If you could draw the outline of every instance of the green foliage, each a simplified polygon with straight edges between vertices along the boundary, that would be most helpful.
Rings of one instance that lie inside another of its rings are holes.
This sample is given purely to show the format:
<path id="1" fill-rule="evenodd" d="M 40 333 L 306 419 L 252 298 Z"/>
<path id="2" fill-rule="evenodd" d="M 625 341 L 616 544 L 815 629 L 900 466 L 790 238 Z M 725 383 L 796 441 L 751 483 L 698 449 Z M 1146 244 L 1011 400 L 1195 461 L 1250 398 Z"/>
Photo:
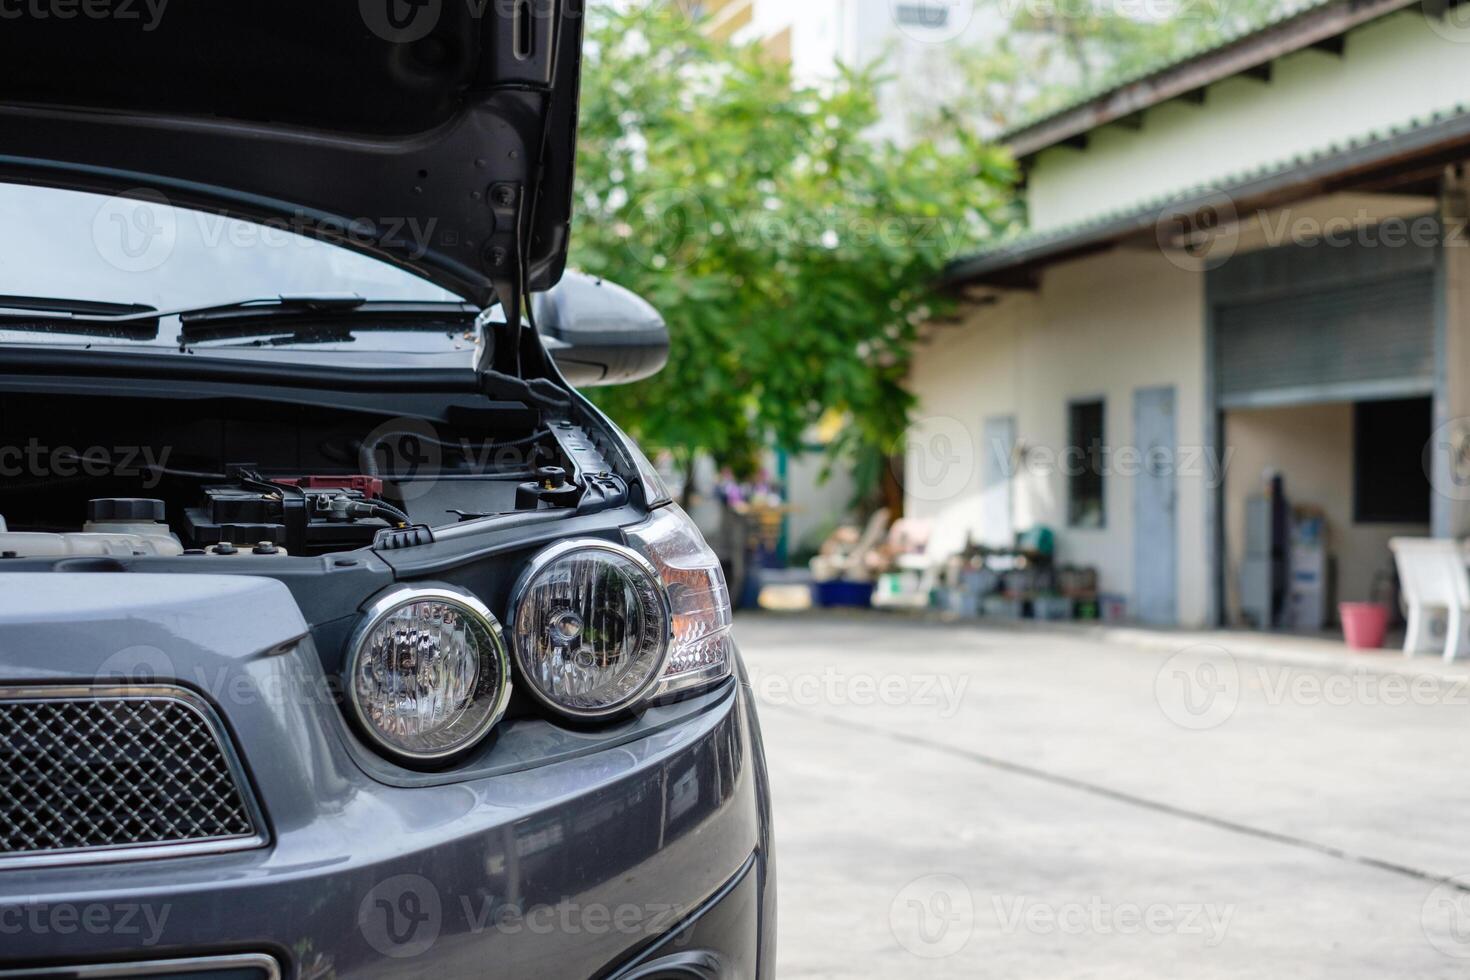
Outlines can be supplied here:
<path id="1" fill-rule="evenodd" d="M 597 4 L 590 11 L 578 169 L 578 202 L 572 264 L 638 291 L 657 306 L 670 324 L 674 347 L 668 369 L 646 383 L 594 393 L 625 425 L 650 446 L 671 449 L 683 458 L 702 450 L 741 473 L 752 468 L 762 445 L 798 450 L 812 425 L 834 409 L 848 420 L 834 449 L 853 458 L 894 443 L 906 425 L 911 399 L 904 386 L 917 325 L 936 307 L 931 285 L 948 260 L 973 248 L 1012 219 L 1013 165 L 1002 152 L 957 129 L 905 148 L 870 138 L 877 117 L 875 69 L 848 71 L 821 89 L 800 85 L 758 46 L 721 43 L 704 37 L 675 4 L 653 3 L 624 10 Z"/>
<path id="2" fill-rule="evenodd" d="M 1171 3 L 1129 5 L 1097 0 L 1047 0 L 1017 5 L 1008 29 L 994 41 L 953 52 L 955 67 L 964 79 L 963 96 L 950 110 L 1004 129 L 1114 83 L 1212 46 L 1281 15 L 1291 4 L 1291 0 L 1175 0 Z M 1155 16 L 1138 16 L 1153 7 Z"/>

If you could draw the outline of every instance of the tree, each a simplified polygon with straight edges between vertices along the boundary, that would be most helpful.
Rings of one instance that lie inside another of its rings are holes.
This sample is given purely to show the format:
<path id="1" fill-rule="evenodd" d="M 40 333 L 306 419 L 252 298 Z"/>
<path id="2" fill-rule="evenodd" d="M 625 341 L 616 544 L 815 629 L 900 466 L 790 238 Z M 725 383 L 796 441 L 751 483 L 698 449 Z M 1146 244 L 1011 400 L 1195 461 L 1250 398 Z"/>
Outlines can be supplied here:
<path id="1" fill-rule="evenodd" d="M 956 71 L 964 78 L 963 97 L 946 109 L 991 129 L 1004 129 L 1061 106 L 1081 96 L 1211 46 L 1281 15 L 1291 4 L 1283 0 L 1177 0 L 1169 11 L 1166 4 L 1138 4 L 1133 12 L 1128 5 L 1093 0 L 1050 0 L 1017 6 L 1005 31 L 993 40 L 951 52 Z M 1154 16 L 1139 16 L 1153 7 Z"/>
<path id="2" fill-rule="evenodd" d="M 911 399 L 904 386 L 917 326 L 937 304 L 931 287 L 945 264 L 1012 221 L 1013 165 L 1004 153 L 958 130 L 903 148 L 870 138 L 877 116 L 876 69 L 844 71 L 829 85 L 805 87 L 758 45 L 709 40 L 677 5 L 653 2 L 631 6 L 596 5 L 590 10 L 580 138 L 574 265 L 640 292 L 662 311 L 674 337 L 670 364 L 659 376 L 637 385 L 594 393 L 640 440 L 672 451 L 686 464 L 700 451 L 741 473 L 751 471 L 765 445 L 798 450 L 807 430 L 831 410 L 848 419 L 833 452 L 852 460 L 894 444 L 907 424 Z"/>

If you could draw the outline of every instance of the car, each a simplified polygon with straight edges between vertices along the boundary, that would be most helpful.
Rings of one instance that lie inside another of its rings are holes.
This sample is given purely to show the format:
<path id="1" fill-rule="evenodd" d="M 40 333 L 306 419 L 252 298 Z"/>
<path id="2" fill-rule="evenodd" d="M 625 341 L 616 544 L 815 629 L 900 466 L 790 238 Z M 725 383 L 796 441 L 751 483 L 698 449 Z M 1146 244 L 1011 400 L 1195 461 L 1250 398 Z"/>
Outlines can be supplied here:
<path id="1" fill-rule="evenodd" d="M 581 390 L 649 376 L 668 358 L 669 332 L 653 306 L 608 281 L 567 270 L 583 10 L 580 1 L 146 4 L 101 0 L 16 8 L 0 42 L 0 584 L 0 977 L 346 978 L 369 977 L 770 977 L 774 958 L 775 880 L 769 789 L 755 704 L 734 638 L 729 591 L 717 560 L 642 451 Z"/>

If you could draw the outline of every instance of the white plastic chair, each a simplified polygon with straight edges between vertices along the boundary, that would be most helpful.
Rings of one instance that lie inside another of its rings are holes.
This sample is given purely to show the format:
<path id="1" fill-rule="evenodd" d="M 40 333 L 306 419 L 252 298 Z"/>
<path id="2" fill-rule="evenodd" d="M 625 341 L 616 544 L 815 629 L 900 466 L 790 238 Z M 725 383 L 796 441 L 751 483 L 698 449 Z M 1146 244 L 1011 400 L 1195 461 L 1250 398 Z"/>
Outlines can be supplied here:
<path id="1" fill-rule="evenodd" d="M 1470 574 L 1467 570 L 1465 554 L 1456 541 L 1444 539 L 1394 538 L 1389 542 L 1397 564 L 1402 593 L 1408 606 L 1407 632 L 1404 650 L 1407 656 L 1435 648 L 1429 628 L 1429 617 L 1443 610 L 1446 620 L 1443 653 L 1446 662 L 1454 661 L 1465 647 L 1466 612 L 1470 610 Z"/>

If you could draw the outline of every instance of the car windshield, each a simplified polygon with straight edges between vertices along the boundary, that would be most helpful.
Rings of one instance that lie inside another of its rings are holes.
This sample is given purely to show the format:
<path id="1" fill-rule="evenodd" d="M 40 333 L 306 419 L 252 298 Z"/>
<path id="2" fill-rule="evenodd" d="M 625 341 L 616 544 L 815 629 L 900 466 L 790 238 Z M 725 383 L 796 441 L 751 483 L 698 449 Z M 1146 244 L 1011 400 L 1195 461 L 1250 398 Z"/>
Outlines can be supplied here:
<path id="1" fill-rule="evenodd" d="M 209 306 L 284 296 L 353 294 L 370 301 L 461 302 L 461 298 L 413 274 L 360 253 L 298 234 L 289 219 L 260 224 L 175 206 L 156 193 L 144 191 L 113 196 L 26 185 L 0 184 L 0 294 L 17 299 L 0 305 L 25 305 L 23 298 L 143 305 L 162 310 Z M 314 352 L 329 353 L 332 349 L 449 352 L 474 346 L 462 333 L 361 329 L 338 341 L 311 341 Z M 36 332 L 0 323 L 0 344 L 69 344 L 177 347 L 178 321 L 170 318 L 148 339 L 102 338 L 64 331 Z M 432 230 L 405 224 L 402 235 L 423 245 Z M 290 342 L 271 345 L 277 349 L 293 347 Z"/>

